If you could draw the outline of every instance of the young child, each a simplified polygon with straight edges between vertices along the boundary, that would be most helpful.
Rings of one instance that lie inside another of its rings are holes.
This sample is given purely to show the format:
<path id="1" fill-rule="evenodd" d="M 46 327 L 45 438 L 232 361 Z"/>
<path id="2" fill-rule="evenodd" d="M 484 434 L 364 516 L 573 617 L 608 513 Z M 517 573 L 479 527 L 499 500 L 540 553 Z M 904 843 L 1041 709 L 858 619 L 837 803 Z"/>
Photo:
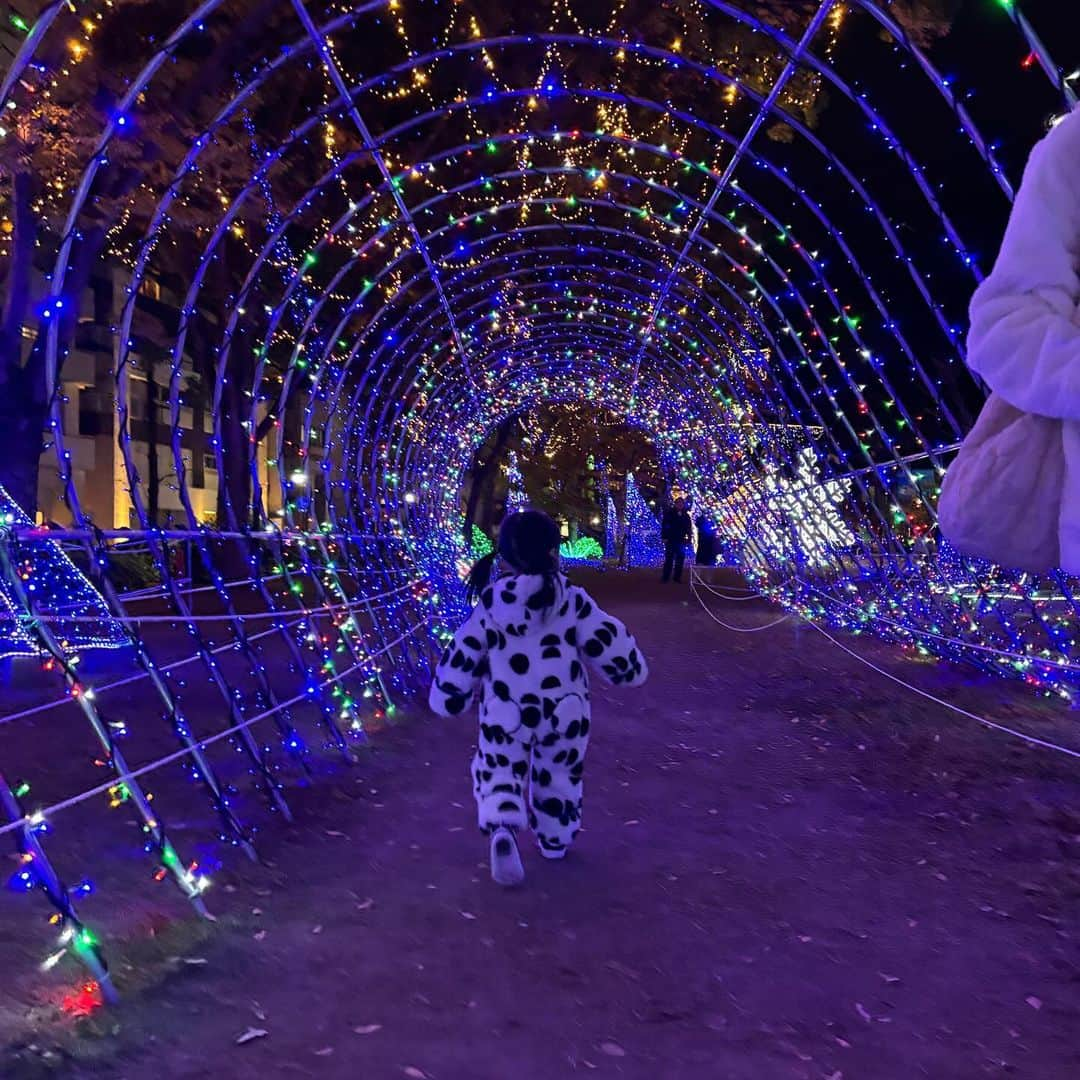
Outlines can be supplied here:
<path id="1" fill-rule="evenodd" d="M 480 600 L 441 658 L 429 695 L 431 709 L 443 716 L 457 716 L 468 708 L 479 690 L 479 743 L 472 768 L 480 828 L 491 836 L 491 874 L 496 883 L 515 886 L 525 878 L 514 832 L 529 825 L 537 837 L 541 854 L 548 859 L 562 858 L 581 827 L 582 778 L 590 725 L 589 692 L 585 664 L 590 662 L 612 685 L 638 686 L 646 680 L 648 668 L 631 635 L 619 621 L 599 609 L 582 588 L 570 585 L 558 567 L 559 528 L 542 512 L 528 510 L 510 515 L 501 526 L 497 558 L 505 573 L 492 577 L 494 555 L 478 562 L 469 578 L 469 598 Z M 526 780 L 530 782 L 526 816 Z"/>

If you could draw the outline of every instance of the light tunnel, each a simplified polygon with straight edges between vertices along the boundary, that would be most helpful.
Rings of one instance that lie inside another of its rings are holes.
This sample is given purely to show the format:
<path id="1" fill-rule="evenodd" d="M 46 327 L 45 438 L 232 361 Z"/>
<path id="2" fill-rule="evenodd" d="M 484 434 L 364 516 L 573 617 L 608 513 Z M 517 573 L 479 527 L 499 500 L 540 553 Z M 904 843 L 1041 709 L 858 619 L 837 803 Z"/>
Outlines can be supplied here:
<path id="1" fill-rule="evenodd" d="M 602 407 L 649 434 L 666 478 L 717 524 L 726 560 L 781 606 L 841 629 L 884 637 L 921 654 L 960 660 L 1071 699 L 1077 684 L 1075 583 L 1059 574 L 1036 579 L 962 558 L 937 537 L 935 509 L 940 480 L 985 394 L 963 364 L 967 298 L 988 270 L 1030 144 L 1076 101 L 1070 83 L 1017 3 L 928 17 L 906 5 L 856 0 L 774 4 L 708 2 L 503 5 L 465 2 L 170 2 L 168 36 L 146 35 L 140 19 L 162 5 L 56 0 L 18 24 L 15 57 L 1 84 L 8 307 L 26 329 L 3 363 L 41 382 L 18 407 L 47 430 L 42 472 L 57 476 L 52 506 L 27 505 L 26 463 L 8 462 L 0 474 L 11 501 L 52 525 L 10 512 L 2 568 L 17 652 L 44 656 L 78 698 L 115 772 L 129 774 L 110 697 L 74 666 L 89 627 L 128 658 L 178 742 L 173 757 L 207 787 L 227 839 L 251 846 L 212 749 L 226 741 L 275 808 L 287 812 L 279 761 L 304 769 L 316 743 L 349 758 L 367 726 L 425 686 L 432 647 L 462 613 L 463 484 L 474 457 L 500 422 L 548 403 Z M 129 523 L 102 517 L 72 427 L 71 370 L 94 321 L 119 451 L 114 483 L 132 503 Z M 63 543 L 94 592 L 77 615 L 21 570 L 46 543 Z M 209 695 L 193 720 L 188 688 L 163 654 L 154 619 L 183 633 Z M 120 541 L 140 545 L 156 568 L 151 609 L 116 576 Z M 152 850 L 193 897 L 199 889 L 147 807 L 140 807 Z M 944 70 L 936 43 L 957 17 L 978 46 Z M 219 478 L 211 515 L 195 476 L 207 469 Z M 116 286 L 93 315 L 93 282 L 106 275 Z M 178 501 L 167 517 L 160 508 L 162 476 Z M 17 832 L 24 807 L 7 807 Z"/>

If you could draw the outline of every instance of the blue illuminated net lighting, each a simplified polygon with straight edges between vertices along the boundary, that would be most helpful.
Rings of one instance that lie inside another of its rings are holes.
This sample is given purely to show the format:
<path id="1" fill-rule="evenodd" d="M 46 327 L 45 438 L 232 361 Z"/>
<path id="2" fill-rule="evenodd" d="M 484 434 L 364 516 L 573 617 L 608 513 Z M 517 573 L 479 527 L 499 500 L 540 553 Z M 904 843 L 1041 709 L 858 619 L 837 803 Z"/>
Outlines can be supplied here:
<path id="1" fill-rule="evenodd" d="M 10 545 L 11 568 L 22 584 L 36 617 L 47 620 L 59 641 L 74 655 L 88 649 L 124 647 L 130 643 L 121 625 L 112 617 L 104 600 L 56 542 L 45 538 L 35 539 L 32 521 L 0 486 L 0 536 L 18 527 L 25 532 L 20 540 Z M 42 652 L 40 642 L 24 624 L 28 613 L 4 575 L 0 573 L 0 659 L 9 656 L 35 656 Z"/>
<path id="2" fill-rule="evenodd" d="M 607 513 L 605 527 L 605 539 L 604 554 L 606 559 L 618 559 L 622 541 L 625 534 L 625 527 L 611 495 L 609 493 L 606 498 Z"/>
<path id="3" fill-rule="evenodd" d="M 630 566 L 654 567 L 660 565 L 664 559 L 665 546 L 661 538 L 660 524 L 655 513 L 642 495 L 634 476 L 629 474 L 626 483 L 626 523 L 628 562 Z"/>
<path id="4" fill-rule="evenodd" d="M 137 527 L 124 535 L 148 546 L 163 602 L 185 633 L 253 790 L 286 814 L 278 762 L 305 770 L 321 748 L 341 756 L 427 680 L 431 649 L 464 613 L 461 577 L 478 553 L 464 535 L 463 479 L 491 432 L 511 416 L 558 403 L 604 408 L 649 436 L 667 487 L 684 489 L 717 527 L 723 554 L 774 600 L 810 618 L 1027 681 L 1042 692 L 1071 698 L 1077 690 L 1075 582 L 1058 575 L 1035 579 L 961 558 L 937 538 L 935 508 L 941 475 L 984 397 L 964 366 L 965 303 L 986 270 L 1026 154 L 1048 120 L 1074 103 L 1073 92 L 1016 5 L 987 5 L 981 16 L 1001 49 L 976 49 L 962 74 L 942 73 L 924 35 L 911 35 L 892 5 L 869 0 L 773 5 L 767 20 L 749 3 L 606 4 L 475 5 L 285 0 L 252 32 L 237 3 L 177 1 L 159 35 L 141 37 L 111 61 L 109 108 L 87 89 L 99 42 L 125 29 L 107 0 L 50 0 L 2 81 L 0 155 L 29 154 L 45 189 L 0 244 L 14 261 L 27 219 L 39 230 L 48 288 L 27 316 L 51 409 L 48 432 L 70 527 L 61 535 L 85 556 L 85 578 L 133 639 L 134 662 L 233 843 L 250 843 L 249 824 L 232 819 L 210 759 L 195 759 L 186 688 L 168 677 L 111 580 L 107 556 L 121 522 L 94 522 L 63 389 L 74 342 L 69 315 L 86 293 L 87 261 L 118 276 L 118 310 L 96 328 L 112 356 L 120 462 Z M 176 293 L 162 376 L 166 416 L 159 473 L 172 477 L 181 508 L 178 525 L 154 522 L 138 419 L 129 413 L 142 347 L 145 298 L 161 279 Z M 215 528 L 205 526 L 193 483 L 189 379 L 196 363 L 207 387 L 208 452 L 224 485 Z M 170 556 L 180 543 L 224 620 L 212 641 Z M 1009 90 L 1013 122 L 979 100 L 985 87 Z M 267 619 L 257 632 L 234 584 L 242 577 Z M 295 685 L 293 694 L 266 673 L 270 649 Z M 236 664 L 227 677 L 216 658 L 223 634 Z M 0 589 L 0 618 L 22 602 Z M 197 57 L 226 67 L 204 80 Z M 174 852 L 172 878 L 191 885 Z M 618 538 L 609 512 L 605 555 Z"/>

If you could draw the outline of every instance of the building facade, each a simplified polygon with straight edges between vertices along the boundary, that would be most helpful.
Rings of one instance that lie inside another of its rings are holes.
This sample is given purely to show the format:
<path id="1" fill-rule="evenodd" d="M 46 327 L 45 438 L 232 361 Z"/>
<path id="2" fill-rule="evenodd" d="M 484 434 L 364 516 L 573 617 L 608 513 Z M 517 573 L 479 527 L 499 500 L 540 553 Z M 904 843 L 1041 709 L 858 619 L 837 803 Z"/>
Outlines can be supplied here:
<path id="1" fill-rule="evenodd" d="M 119 340 L 113 328 L 119 325 L 127 275 L 116 269 L 111 280 L 96 276 L 80 298 L 77 328 L 72 347 L 62 367 L 60 386 L 63 436 L 83 512 L 100 528 L 138 528 L 140 524 L 122 446 L 117 371 Z M 128 454 L 137 474 L 140 500 L 147 511 L 156 507 L 157 524 L 187 525 L 187 514 L 180 497 L 170 393 L 172 350 L 177 334 L 180 301 L 153 279 L 146 279 L 136 299 L 124 399 L 129 435 Z M 184 354 L 178 378 L 181 403 L 178 418 L 180 456 L 193 513 L 200 524 L 217 524 L 219 479 L 213 445 L 213 396 L 189 355 Z M 38 486 L 38 520 L 69 524 L 72 516 L 66 502 L 51 433 L 47 431 L 40 463 Z M 281 511 L 281 487 L 275 475 L 280 429 L 272 428 L 256 447 L 257 472 L 266 511 L 272 516 Z M 24 327 L 24 347 L 29 353 L 37 332 L 36 326 Z M 151 454 L 156 456 L 157 483 L 151 491 Z M 257 405 L 256 421 L 266 415 L 267 404 Z"/>

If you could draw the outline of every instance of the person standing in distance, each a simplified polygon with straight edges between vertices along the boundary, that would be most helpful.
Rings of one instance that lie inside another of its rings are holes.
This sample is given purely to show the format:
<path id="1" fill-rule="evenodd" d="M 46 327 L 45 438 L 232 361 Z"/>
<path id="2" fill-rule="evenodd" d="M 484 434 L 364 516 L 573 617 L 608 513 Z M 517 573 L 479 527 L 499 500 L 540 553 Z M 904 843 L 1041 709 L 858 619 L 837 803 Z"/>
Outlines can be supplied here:
<path id="1" fill-rule="evenodd" d="M 715 566 L 717 539 L 715 529 L 707 514 L 703 513 L 697 518 L 696 525 L 698 536 L 696 555 L 696 563 L 700 566 Z"/>
<path id="2" fill-rule="evenodd" d="M 673 579 L 676 583 L 680 583 L 685 559 L 685 549 L 692 537 L 692 523 L 684 499 L 679 498 L 664 512 L 661 527 L 661 538 L 665 546 L 665 556 L 661 582 L 666 583 Z"/>

